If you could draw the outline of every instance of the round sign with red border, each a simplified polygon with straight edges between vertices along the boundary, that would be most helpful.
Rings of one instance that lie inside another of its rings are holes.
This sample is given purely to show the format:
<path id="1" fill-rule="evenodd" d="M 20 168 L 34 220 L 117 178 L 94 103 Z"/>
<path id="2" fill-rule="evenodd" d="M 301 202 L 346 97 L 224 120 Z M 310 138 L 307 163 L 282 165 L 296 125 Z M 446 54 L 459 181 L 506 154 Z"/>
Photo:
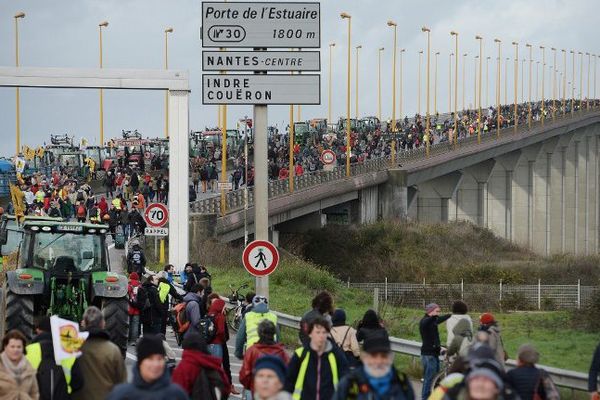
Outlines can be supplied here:
<path id="1" fill-rule="evenodd" d="M 255 276 L 266 276 L 272 273 L 277 268 L 279 261 L 279 255 L 278 251 L 274 245 L 268 241 L 262 240 L 255 240 L 247 245 L 243 252 L 242 259 L 245 269 L 251 274 Z"/>
<path id="2" fill-rule="evenodd" d="M 149 226 L 154 227 L 163 227 L 168 221 L 169 214 L 167 208 L 164 204 L 158 203 L 150 203 L 146 209 L 144 214 L 146 222 Z"/>
<path id="3" fill-rule="evenodd" d="M 336 156 L 335 153 L 331 150 L 324 150 L 321 154 L 321 160 L 323 164 L 328 165 L 334 164 L 336 160 Z"/>

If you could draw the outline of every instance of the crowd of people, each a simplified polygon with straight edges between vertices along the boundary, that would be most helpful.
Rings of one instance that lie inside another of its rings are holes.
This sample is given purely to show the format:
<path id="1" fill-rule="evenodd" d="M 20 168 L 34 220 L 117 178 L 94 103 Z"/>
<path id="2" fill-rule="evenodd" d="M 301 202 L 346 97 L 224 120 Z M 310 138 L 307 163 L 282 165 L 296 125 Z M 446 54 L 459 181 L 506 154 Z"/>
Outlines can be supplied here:
<path id="1" fill-rule="evenodd" d="M 541 356 L 532 345 L 523 344 L 517 352 L 518 367 L 507 371 L 507 359 L 498 322 L 492 313 L 481 313 L 478 327 L 471 321 L 466 303 L 455 301 L 450 313 L 442 315 L 440 306 L 434 303 L 427 305 L 419 325 L 422 342 L 421 353 L 423 376 L 421 394 L 416 393 L 413 387 L 418 384 L 396 368 L 390 338 L 384 322 L 375 310 L 367 310 L 356 327 L 349 324 L 345 311 L 335 305 L 334 297 L 326 291 L 317 294 L 301 320 L 296 349 L 289 349 L 282 344 L 277 315 L 271 311 L 266 297 L 249 293 L 245 297 L 242 321 L 236 334 L 234 356 L 242 361 L 238 377 L 241 385 L 241 393 L 234 384 L 228 348 L 229 331 L 225 310 L 227 298 L 216 293 L 211 286 L 212 276 L 204 266 L 188 263 L 178 279 L 171 264 L 158 274 L 130 272 L 128 293 L 130 322 L 129 341 L 136 348 L 135 364 L 128 379 L 123 355 L 106 330 L 102 311 L 92 305 L 85 312 L 80 326 L 90 334 L 81 347 L 81 356 L 61 365 L 55 364 L 49 316 L 43 316 L 35 319 L 35 337 L 29 343 L 22 333 L 13 329 L 3 337 L 0 358 L 0 399 L 165 399 L 225 399 L 235 395 L 257 400 L 370 399 L 408 400 L 417 398 L 439 400 L 559 399 L 560 395 L 548 372 L 536 366 Z M 590 372 L 590 392 L 596 393 L 600 363 L 599 345 Z M 172 333 L 183 349 L 179 361 L 166 339 Z M 446 323 L 447 343 L 441 343 L 438 327 Z M 440 375 L 440 358 L 447 365 Z"/>

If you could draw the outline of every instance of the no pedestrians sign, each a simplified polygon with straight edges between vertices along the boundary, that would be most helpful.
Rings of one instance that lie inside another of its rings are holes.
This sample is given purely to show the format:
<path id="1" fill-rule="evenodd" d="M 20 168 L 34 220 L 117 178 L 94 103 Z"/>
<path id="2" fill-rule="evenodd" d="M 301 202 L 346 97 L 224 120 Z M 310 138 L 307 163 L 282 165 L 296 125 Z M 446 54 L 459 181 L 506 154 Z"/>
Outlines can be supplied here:
<path id="1" fill-rule="evenodd" d="M 277 268 L 279 261 L 279 254 L 275 246 L 268 241 L 262 240 L 255 240 L 247 245 L 243 252 L 242 259 L 245 269 L 251 274 L 255 276 L 266 276 L 272 273 Z"/>

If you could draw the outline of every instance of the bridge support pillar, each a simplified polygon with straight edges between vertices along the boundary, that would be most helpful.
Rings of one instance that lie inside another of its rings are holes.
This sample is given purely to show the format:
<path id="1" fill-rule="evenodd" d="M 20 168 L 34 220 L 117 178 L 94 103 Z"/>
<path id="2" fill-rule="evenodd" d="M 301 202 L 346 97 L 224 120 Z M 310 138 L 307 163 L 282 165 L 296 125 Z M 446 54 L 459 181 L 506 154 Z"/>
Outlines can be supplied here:
<path id="1" fill-rule="evenodd" d="M 488 226 L 498 235 L 512 241 L 513 233 L 513 173 L 519 162 L 522 155 L 520 150 L 519 150 L 500 156 L 495 159 L 496 163 L 491 173 L 488 183 L 488 197 L 487 214 Z"/>
<path id="2" fill-rule="evenodd" d="M 417 217 L 420 222 L 448 222 L 449 218 L 449 200 L 454 197 L 457 189 L 463 178 L 463 173 L 460 171 L 455 171 L 448 174 L 436 178 L 421 184 L 419 184 L 417 202 Z"/>
<path id="3" fill-rule="evenodd" d="M 488 181 L 496 162 L 495 160 L 491 159 L 464 169 L 464 176 L 459 188 L 456 192 L 456 196 L 451 201 L 451 206 L 455 211 L 451 219 L 471 221 L 479 226 L 487 226 L 487 199 Z"/>
<path id="4" fill-rule="evenodd" d="M 536 209 L 542 209 L 535 203 L 536 195 L 536 184 L 542 174 L 535 166 L 542 149 L 542 143 L 538 143 L 521 149 L 521 156 L 520 161 L 514 170 L 513 179 L 513 221 L 522 221 L 519 223 L 514 223 L 512 229 L 512 239 L 513 241 L 531 248 L 533 247 L 533 231 Z"/>
<path id="5" fill-rule="evenodd" d="M 383 219 L 395 219 L 406 220 L 410 204 L 408 199 L 409 191 L 406 185 L 406 171 L 396 169 L 388 170 L 388 181 L 384 184 L 380 185 L 378 194 L 380 206 L 379 209 L 379 216 Z"/>

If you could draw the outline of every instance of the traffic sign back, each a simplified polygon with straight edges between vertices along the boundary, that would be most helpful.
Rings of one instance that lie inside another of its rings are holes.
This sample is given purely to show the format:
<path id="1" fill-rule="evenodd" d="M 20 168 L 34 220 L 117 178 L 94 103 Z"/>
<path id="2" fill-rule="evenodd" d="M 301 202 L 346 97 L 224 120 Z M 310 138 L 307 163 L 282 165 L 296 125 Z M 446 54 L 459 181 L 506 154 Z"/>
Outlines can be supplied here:
<path id="1" fill-rule="evenodd" d="M 152 227 L 163 227 L 167 223 L 169 215 L 167 207 L 161 203 L 152 203 L 147 206 L 144 216 L 147 224 Z"/>
<path id="2" fill-rule="evenodd" d="M 270 242 L 262 240 L 255 240 L 247 245 L 243 252 L 242 259 L 245 269 L 251 274 L 255 276 L 266 276 L 272 273 L 277 268 L 279 261 L 279 254 L 275 246 Z"/>

